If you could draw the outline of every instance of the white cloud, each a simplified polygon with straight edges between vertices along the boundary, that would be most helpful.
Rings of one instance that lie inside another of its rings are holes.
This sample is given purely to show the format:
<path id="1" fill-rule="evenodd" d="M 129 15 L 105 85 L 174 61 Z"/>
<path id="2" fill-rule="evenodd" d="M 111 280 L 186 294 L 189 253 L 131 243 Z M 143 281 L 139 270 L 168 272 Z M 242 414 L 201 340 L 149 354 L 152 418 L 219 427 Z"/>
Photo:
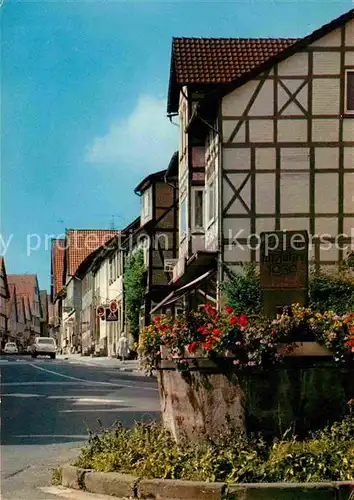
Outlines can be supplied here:
<path id="1" fill-rule="evenodd" d="M 178 147 L 178 139 L 179 129 L 170 122 L 166 116 L 166 101 L 149 95 L 140 97 L 135 107 L 130 115 L 112 124 L 106 135 L 94 138 L 86 153 L 85 160 L 90 163 L 99 164 L 113 164 L 117 167 L 129 167 L 137 171 L 149 173 L 166 168 L 173 153 Z"/>

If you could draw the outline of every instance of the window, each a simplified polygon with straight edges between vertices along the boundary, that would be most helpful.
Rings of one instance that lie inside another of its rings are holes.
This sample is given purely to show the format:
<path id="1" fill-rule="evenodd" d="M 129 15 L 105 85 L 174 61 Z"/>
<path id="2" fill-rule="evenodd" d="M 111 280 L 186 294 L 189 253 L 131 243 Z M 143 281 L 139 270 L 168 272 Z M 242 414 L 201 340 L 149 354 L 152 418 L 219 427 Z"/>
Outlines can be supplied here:
<path id="1" fill-rule="evenodd" d="M 114 257 L 111 257 L 109 261 L 109 280 L 111 283 L 114 279 Z"/>
<path id="2" fill-rule="evenodd" d="M 182 239 L 186 236 L 187 232 L 188 225 L 187 220 L 187 199 L 188 198 L 184 197 L 181 202 L 180 205 L 180 239 Z"/>
<path id="3" fill-rule="evenodd" d="M 193 198 L 192 207 L 192 225 L 193 229 L 204 229 L 204 188 L 199 188 L 197 189 L 193 189 L 192 194 Z"/>
<path id="4" fill-rule="evenodd" d="M 117 277 L 121 276 L 123 274 L 122 269 L 123 268 L 122 261 L 122 255 L 120 251 L 117 255 Z"/>
<path id="5" fill-rule="evenodd" d="M 216 216 L 216 179 L 214 178 L 207 186 L 207 220 L 208 224 L 212 223 L 215 220 Z"/>
<path id="6" fill-rule="evenodd" d="M 346 79 L 345 84 L 346 90 L 345 95 L 346 93 L 345 100 L 346 98 L 345 105 L 345 109 L 346 113 L 354 114 L 354 67 L 353 69 L 347 70 L 346 71 Z"/>
<path id="7" fill-rule="evenodd" d="M 142 197 L 142 220 L 145 221 L 150 218 L 152 214 L 152 210 L 151 187 L 144 192 L 144 193 Z"/>

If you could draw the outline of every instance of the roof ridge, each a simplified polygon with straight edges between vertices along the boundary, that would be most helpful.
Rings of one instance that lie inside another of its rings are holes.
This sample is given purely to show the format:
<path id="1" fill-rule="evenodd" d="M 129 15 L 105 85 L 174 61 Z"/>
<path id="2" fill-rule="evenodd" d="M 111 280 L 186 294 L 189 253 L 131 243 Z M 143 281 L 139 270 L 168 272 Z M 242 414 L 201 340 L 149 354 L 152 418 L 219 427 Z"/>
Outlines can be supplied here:
<path id="1" fill-rule="evenodd" d="M 279 37 L 273 36 L 275 37 L 172 37 L 172 41 L 179 40 L 230 40 L 234 41 L 245 40 L 299 40 L 303 38 L 304 37 Z"/>
<path id="2" fill-rule="evenodd" d="M 108 232 L 118 232 L 122 230 L 118 229 L 111 229 L 107 228 L 109 229 L 67 229 L 67 232 L 72 231 L 91 232 L 95 231 Z"/>

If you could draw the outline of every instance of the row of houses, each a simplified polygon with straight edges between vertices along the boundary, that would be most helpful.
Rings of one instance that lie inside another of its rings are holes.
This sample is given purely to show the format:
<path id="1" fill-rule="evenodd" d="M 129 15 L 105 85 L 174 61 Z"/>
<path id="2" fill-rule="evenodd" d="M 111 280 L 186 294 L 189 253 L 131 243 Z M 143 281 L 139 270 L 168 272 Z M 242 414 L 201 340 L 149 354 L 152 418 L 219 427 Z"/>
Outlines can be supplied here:
<path id="1" fill-rule="evenodd" d="M 3 348 L 5 343 L 11 341 L 16 342 L 19 348 L 25 350 L 32 343 L 34 338 L 39 335 L 45 336 L 50 335 L 48 324 L 49 316 L 51 313 L 51 304 L 49 294 L 44 290 L 39 290 L 38 280 L 36 274 L 7 274 L 4 257 L 0 257 L 0 340 L 1 348 Z"/>
<path id="2" fill-rule="evenodd" d="M 154 315 L 163 312 L 175 314 L 187 307 L 194 307 L 201 301 L 220 303 L 219 290 L 230 269 L 241 272 L 245 263 L 259 262 L 259 234 L 264 231 L 285 230 L 307 230 L 310 236 L 310 260 L 316 267 L 337 265 L 354 249 L 354 9 L 300 39 L 173 38 L 166 114 L 171 121 L 178 120 L 180 134 L 179 149 L 166 164 L 166 170 L 148 175 L 134 190 L 141 199 L 141 216 L 119 232 L 68 230 L 64 240 L 54 240 L 52 251 L 52 296 L 55 309 L 54 323 L 60 334 L 62 348 L 116 355 L 118 337 L 124 332 L 134 338 L 138 328 L 150 322 Z M 96 241 L 90 250 L 82 243 L 85 237 Z"/>

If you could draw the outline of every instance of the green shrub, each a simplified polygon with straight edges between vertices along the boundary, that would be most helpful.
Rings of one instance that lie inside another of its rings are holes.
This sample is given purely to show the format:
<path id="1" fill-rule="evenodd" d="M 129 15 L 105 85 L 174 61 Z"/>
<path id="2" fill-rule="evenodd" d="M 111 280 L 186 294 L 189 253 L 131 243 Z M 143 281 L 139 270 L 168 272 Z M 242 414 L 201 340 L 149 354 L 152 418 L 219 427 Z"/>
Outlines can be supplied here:
<path id="1" fill-rule="evenodd" d="M 255 264 L 246 264 L 244 267 L 244 273 L 236 273 L 230 270 L 227 271 L 228 276 L 228 280 L 221 285 L 221 290 L 225 297 L 227 304 L 232 307 L 237 315 L 241 314 L 245 314 L 249 315 L 254 314 L 258 314 L 261 312 L 262 304 L 262 300 L 260 287 L 259 274 Z"/>
<path id="2" fill-rule="evenodd" d="M 354 423 L 352 417 L 347 417 L 343 421 L 315 434 L 312 438 L 301 442 L 296 440 L 274 442 L 267 461 L 262 468 L 265 479 L 271 482 L 276 481 L 308 482 L 331 481 L 341 481 L 352 480 L 354 475 Z"/>
<path id="3" fill-rule="evenodd" d="M 215 440 L 207 439 L 199 445 L 187 442 L 177 445 L 167 430 L 157 423 L 139 423 L 132 430 L 119 426 L 91 436 L 88 445 L 82 449 L 74 465 L 106 472 L 117 471 L 124 473 L 130 473 L 142 478 L 156 478 L 210 481 L 225 481 L 229 483 L 292 481 L 296 482 L 314 481 L 354 480 L 354 421 L 350 414 L 344 420 L 316 433 L 309 439 L 301 441 L 293 437 L 268 444 L 260 437 L 248 438 L 237 431 L 230 430 Z"/>
<path id="4" fill-rule="evenodd" d="M 347 265 L 338 269 L 334 272 L 324 271 L 311 271 L 309 281 L 309 307 L 319 312 L 323 312 L 331 310 L 336 312 L 337 314 L 342 315 L 354 309 L 354 278 L 353 273 Z M 262 296 L 260 286 L 259 272 L 254 264 L 249 264 L 245 266 L 244 273 L 235 273 L 230 270 L 228 271 L 229 279 L 221 285 L 221 290 L 224 295 L 226 303 L 235 309 L 237 314 L 259 314 L 262 310 Z"/>
<path id="5" fill-rule="evenodd" d="M 56 467 L 52 472 L 52 484 L 55 485 L 61 485 L 62 483 L 62 471 L 61 467 Z"/>
<path id="6" fill-rule="evenodd" d="M 135 341 L 137 341 L 139 336 L 139 319 L 141 307 L 145 292 L 145 274 L 144 255 L 142 249 L 131 255 L 127 260 L 124 271 L 124 289 L 127 319 L 130 331 Z"/>
<path id="7" fill-rule="evenodd" d="M 354 306 L 354 280 L 353 276 L 350 272 L 340 271 L 337 274 L 322 271 L 318 272 L 312 272 L 310 276 L 309 289 L 309 305 L 315 310 L 322 312 L 332 310 L 340 315 L 353 310 Z"/>

